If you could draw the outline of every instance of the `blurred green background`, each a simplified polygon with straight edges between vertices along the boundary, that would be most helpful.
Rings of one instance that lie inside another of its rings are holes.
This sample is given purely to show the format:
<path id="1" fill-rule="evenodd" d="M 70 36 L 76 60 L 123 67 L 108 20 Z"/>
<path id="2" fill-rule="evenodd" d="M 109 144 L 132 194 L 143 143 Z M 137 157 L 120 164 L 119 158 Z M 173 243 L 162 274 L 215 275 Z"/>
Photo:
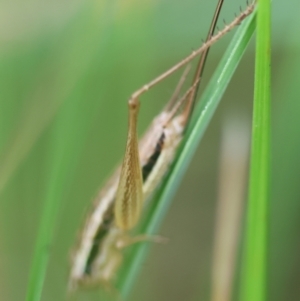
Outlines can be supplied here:
<path id="1" fill-rule="evenodd" d="M 51 255 L 42 300 L 65 300 L 70 261 L 69 257 L 83 220 L 98 189 L 121 159 L 125 146 L 127 119 L 127 100 L 131 93 L 198 47 L 206 34 L 216 1 L 195 0 L 177 1 L 166 0 L 54 1 L 32 1 L 1 1 L 0 6 L 0 87 L 0 285 L 0 301 L 24 300 L 34 248 L 44 202 L 50 198 L 58 200 L 59 205 L 53 243 L 49 248 Z M 250 126 L 253 90 L 254 43 L 252 43 L 242 61 L 187 173 L 159 234 L 171 238 L 167 245 L 154 245 L 143 267 L 130 300 L 209 300 L 215 208 L 216 203 L 222 126 L 227 119 L 234 118 Z M 272 120 L 272 174 L 270 246 L 270 301 L 298 300 L 300 293 L 299 230 L 300 196 L 299 181 L 300 177 L 299 102 L 299 23 L 297 19 L 300 9 L 298 0 L 286 2 L 273 1 L 272 96 L 273 111 Z M 170 96 L 179 77 L 179 72 L 143 97 L 139 128 L 141 134 Z M 232 33 L 213 47 L 208 62 L 203 83 L 207 82 L 230 40 Z M 225 2 L 222 15 L 228 23 L 241 6 L 246 7 L 243 1 L 234 0 Z M 97 294 L 82 293 L 77 300 L 99 300 Z"/>

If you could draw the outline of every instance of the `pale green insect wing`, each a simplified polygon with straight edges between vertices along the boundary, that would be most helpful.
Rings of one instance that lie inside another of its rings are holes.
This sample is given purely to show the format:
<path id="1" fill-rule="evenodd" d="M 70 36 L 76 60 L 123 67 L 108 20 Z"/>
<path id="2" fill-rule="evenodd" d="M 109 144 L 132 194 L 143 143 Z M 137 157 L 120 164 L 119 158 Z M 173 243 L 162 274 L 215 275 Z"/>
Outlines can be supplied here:
<path id="1" fill-rule="evenodd" d="M 116 195 L 115 209 L 115 220 L 116 226 L 123 230 L 128 230 L 134 227 L 138 220 L 139 219 L 143 203 L 143 194 L 142 187 L 143 183 L 138 150 L 137 127 L 137 118 L 139 105 L 135 103 L 129 103 L 129 128 L 126 148 L 124 160 L 122 166 L 119 183 Z"/>

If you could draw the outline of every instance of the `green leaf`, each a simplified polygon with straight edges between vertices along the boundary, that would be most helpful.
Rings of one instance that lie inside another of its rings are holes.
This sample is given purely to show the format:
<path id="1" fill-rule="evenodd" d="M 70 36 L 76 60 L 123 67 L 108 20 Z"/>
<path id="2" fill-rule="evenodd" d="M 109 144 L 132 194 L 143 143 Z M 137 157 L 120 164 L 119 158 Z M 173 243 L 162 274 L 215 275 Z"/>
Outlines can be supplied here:
<path id="1" fill-rule="evenodd" d="M 242 282 L 241 300 L 246 301 L 254 300 L 259 301 L 267 300 L 267 264 L 268 256 L 267 252 L 268 246 L 269 187 L 270 179 L 270 76 L 271 42 L 270 34 L 271 30 L 270 11 L 271 2 L 268 0 L 261 0 L 258 2 L 257 25 L 256 52 L 255 81 L 254 104 L 253 114 L 252 137 L 251 163 L 250 170 L 249 197 L 247 212 L 246 237 L 244 256 L 244 266 Z"/>

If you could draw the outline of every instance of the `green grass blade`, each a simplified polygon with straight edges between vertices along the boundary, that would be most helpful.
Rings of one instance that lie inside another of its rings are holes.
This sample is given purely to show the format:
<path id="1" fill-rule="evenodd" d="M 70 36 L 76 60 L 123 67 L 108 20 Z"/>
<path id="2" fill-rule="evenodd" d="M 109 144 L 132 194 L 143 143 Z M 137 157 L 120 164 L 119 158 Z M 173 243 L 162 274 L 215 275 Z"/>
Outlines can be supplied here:
<path id="1" fill-rule="evenodd" d="M 268 236 L 268 220 L 270 169 L 270 54 L 270 0 L 261 0 L 258 2 L 256 59 L 255 74 L 255 85 L 252 136 L 252 142 L 250 176 L 249 199 L 247 214 L 246 238 L 245 249 L 244 267 L 242 283 L 242 301 L 262 301 L 267 299 L 267 258 Z"/>
<path id="2" fill-rule="evenodd" d="M 94 98 L 87 98 L 87 89 L 90 85 L 87 71 L 90 71 L 93 67 L 93 63 L 101 52 L 101 46 L 93 48 L 86 47 L 90 52 L 87 58 L 77 61 L 70 55 L 71 66 L 73 67 L 72 60 L 82 64 L 79 69 L 75 63 L 76 72 L 66 68 L 62 71 L 69 72 L 74 76 L 64 76 L 68 79 L 78 76 L 78 83 L 70 92 L 57 114 L 54 125 L 51 129 L 48 145 L 48 151 L 45 160 L 47 164 L 46 176 L 47 180 L 43 205 L 32 262 L 30 269 L 26 295 L 26 301 L 40 301 L 53 245 L 53 240 L 58 229 L 57 225 L 66 197 L 72 188 L 72 183 L 78 163 L 84 147 L 95 111 L 97 111 L 100 101 L 94 101 Z M 99 41 L 99 30 L 91 30 L 95 24 L 89 13 L 93 10 L 93 6 L 88 6 L 86 10 L 79 17 L 87 28 L 86 32 L 90 32 L 89 38 L 83 29 L 82 33 L 85 37 L 85 42 L 90 42 L 94 45 L 95 41 Z M 74 36 L 74 40 L 70 42 L 80 43 L 79 35 Z M 110 18 L 107 10 L 103 10 L 103 13 Z M 103 36 L 105 36 L 106 27 L 103 28 Z"/>
<path id="3" fill-rule="evenodd" d="M 34 252 L 32 264 L 30 271 L 26 300 L 29 301 L 37 301 L 41 299 L 42 290 L 45 279 L 52 247 L 53 239 L 55 232 L 58 219 L 58 214 L 61 210 L 65 194 L 70 187 L 75 166 L 81 151 L 80 142 L 84 139 L 80 136 L 85 134 L 82 128 L 80 135 L 74 135 L 74 128 L 75 120 L 82 116 L 80 113 L 80 103 L 73 102 L 59 117 L 52 131 L 52 136 L 50 142 L 51 149 L 48 167 L 48 176 L 49 180 L 47 184 L 44 203 L 44 207 L 41 214 L 41 220 Z M 80 131 L 79 124 L 77 124 L 78 127 L 76 133 Z"/>
<path id="4" fill-rule="evenodd" d="M 177 159 L 171 168 L 169 175 L 163 182 L 161 187 L 157 194 L 157 199 L 153 202 L 148 214 L 141 228 L 141 233 L 146 233 L 150 235 L 156 232 L 164 217 L 170 205 L 172 199 L 194 153 L 212 117 L 229 82 L 237 66 L 241 59 L 255 28 L 255 13 L 253 13 L 239 28 L 227 50 L 208 86 L 204 93 L 198 106 L 196 107 L 194 117 L 191 122 L 185 138 L 179 151 Z M 139 269 L 148 249 L 149 244 L 137 244 L 133 249 L 119 277 L 118 287 L 123 298 L 127 298 L 138 274 Z"/>

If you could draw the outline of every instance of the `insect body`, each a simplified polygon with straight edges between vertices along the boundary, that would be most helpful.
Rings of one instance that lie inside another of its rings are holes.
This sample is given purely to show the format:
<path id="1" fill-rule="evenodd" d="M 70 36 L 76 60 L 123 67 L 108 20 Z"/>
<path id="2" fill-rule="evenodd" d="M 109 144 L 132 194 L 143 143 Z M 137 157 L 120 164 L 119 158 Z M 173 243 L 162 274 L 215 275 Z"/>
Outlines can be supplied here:
<path id="1" fill-rule="evenodd" d="M 70 280 L 71 289 L 75 289 L 77 285 L 85 284 L 96 285 L 100 282 L 104 284 L 111 281 L 122 260 L 122 255 L 120 248 L 133 242 L 135 238 L 130 239 L 128 236 L 124 236 L 123 228 L 116 226 L 115 221 L 115 202 L 118 185 L 118 180 L 120 176 L 120 169 L 118 169 L 97 197 L 98 202 L 94 210 L 85 225 L 79 248 L 75 255 L 75 259 Z M 140 154 L 139 158 L 142 167 L 141 174 L 143 182 L 142 186 L 143 198 L 147 200 L 154 188 L 158 186 L 162 175 L 166 174 L 167 170 L 175 155 L 177 147 L 181 141 L 184 128 L 181 123 L 182 117 L 179 116 L 170 120 L 170 112 L 163 112 L 155 119 L 139 145 Z"/>
<path id="2" fill-rule="evenodd" d="M 74 255 L 70 279 L 70 289 L 73 290 L 82 285 L 96 285 L 100 283 L 108 286 L 114 277 L 123 259 L 122 248 L 136 242 L 150 239 L 142 235 L 130 237 L 127 232 L 134 227 L 139 219 L 144 203 L 166 174 L 170 165 L 173 161 L 179 144 L 182 139 L 193 109 L 196 95 L 209 47 L 217 40 L 240 22 L 254 10 L 254 4 L 249 5 L 235 20 L 213 36 L 214 30 L 223 1 L 219 0 L 217 8 L 211 25 L 207 39 L 203 46 L 160 76 L 133 94 L 129 101 L 129 128 L 125 156 L 122 167 L 117 170 L 96 198 L 95 208 L 87 220 L 82 233 L 82 238 Z M 179 91 L 186 76 L 187 70 L 183 75 L 174 95 L 163 111 L 156 117 L 138 145 L 136 130 L 140 95 L 190 61 L 199 53 L 202 53 L 192 85 L 182 98 L 178 99 Z"/>

